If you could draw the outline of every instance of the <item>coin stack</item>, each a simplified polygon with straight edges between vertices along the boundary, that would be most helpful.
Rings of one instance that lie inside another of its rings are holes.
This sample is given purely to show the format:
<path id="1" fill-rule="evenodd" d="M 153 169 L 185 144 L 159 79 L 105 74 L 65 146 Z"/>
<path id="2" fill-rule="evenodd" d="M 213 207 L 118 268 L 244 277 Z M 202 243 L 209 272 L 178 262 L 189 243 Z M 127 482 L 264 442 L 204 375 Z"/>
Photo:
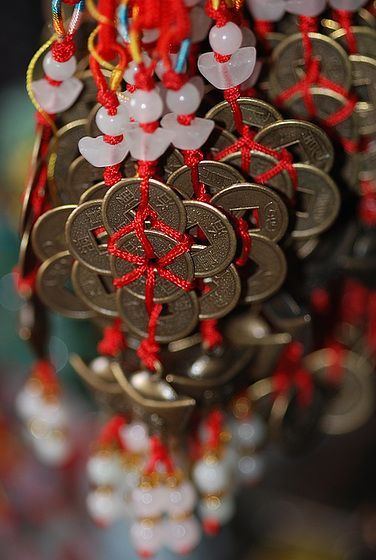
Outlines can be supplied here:
<path id="1" fill-rule="evenodd" d="M 18 287 L 25 300 L 20 329 L 38 356 L 31 378 L 18 402 L 23 417 L 45 426 L 46 437 L 51 437 L 43 406 L 36 404 L 33 386 L 44 384 L 47 364 L 51 384 L 52 369 L 47 350 L 46 308 L 73 319 L 90 320 L 102 331 L 97 358 L 87 365 L 79 355 L 71 355 L 71 363 L 109 415 L 88 462 L 88 474 L 93 487 L 88 496 L 88 509 L 97 522 L 106 525 L 129 514 L 132 540 L 138 552 L 149 557 L 165 545 L 178 554 L 191 550 L 200 539 L 200 526 L 193 513 L 196 505 L 205 531 L 213 534 L 232 517 L 238 483 L 255 483 L 262 475 L 262 449 L 268 438 L 275 438 L 287 449 L 300 449 L 321 432 L 334 435 L 355 429 L 366 421 L 374 409 L 373 352 L 376 347 L 372 266 L 375 212 L 374 136 L 376 129 L 372 73 L 375 66 L 376 19 L 373 5 L 345 0 L 247 0 L 247 7 L 239 0 L 153 0 L 79 2 L 52 1 L 53 37 L 33 56 L 27 75 L 27 90 L 37 110 L 36 137 L 30 173 L 23 200 Z M 50 462 L 62 463 L 71 451 L 66 444 L 49 453 Z M 58 391 L 53 391 L 58 410 L 65 406 Z M 349 404 L 349 386 L 360 389 Z"/>

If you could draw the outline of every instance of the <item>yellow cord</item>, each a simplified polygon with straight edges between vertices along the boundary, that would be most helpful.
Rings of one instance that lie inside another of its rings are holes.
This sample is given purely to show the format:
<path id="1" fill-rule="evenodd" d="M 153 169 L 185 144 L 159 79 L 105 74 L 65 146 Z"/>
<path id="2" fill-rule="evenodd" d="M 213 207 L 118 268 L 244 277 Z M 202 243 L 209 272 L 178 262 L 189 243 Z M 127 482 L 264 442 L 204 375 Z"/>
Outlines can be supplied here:
<path id="1" fill-rule="evenodd" d="M 94 0 L 86 0 L 86 6 L 89 12 L 93 19 L 97 20 L 100 23 L 111 25 L 113 25 L 113 22 L 108 18 L 99 12 L 94 3 Z"/>
<path id="2" fill-rule="evenodd" d="M 99 55 L 95 47 L 95 43 L 94 42 L 97 35 L 99 31 L 99 27 L 97 26 L 90 35 L 88 39 L 88 49 L 90 53 L 99 64 L 106 69 L 110 71 L 114 71 L 116 67 L 105 60 Z"/>
<path id="3" fill-rule="evenodd" d="M 32 58 L 27 69 L 26 76 L 26 89 L 29 97 L 36 110 L 43 116 L 46 121 L 50 125 L 54 135 L 56 136 L 57 130 L 56 126 L 54 122 L 51 118 L 49 114 L 42 109 L 33 93 L 32 86 L 33 77 L 36 64 L 42 55 L 52 44 L 56 38 L 55 34 L 38 49 Z"/>

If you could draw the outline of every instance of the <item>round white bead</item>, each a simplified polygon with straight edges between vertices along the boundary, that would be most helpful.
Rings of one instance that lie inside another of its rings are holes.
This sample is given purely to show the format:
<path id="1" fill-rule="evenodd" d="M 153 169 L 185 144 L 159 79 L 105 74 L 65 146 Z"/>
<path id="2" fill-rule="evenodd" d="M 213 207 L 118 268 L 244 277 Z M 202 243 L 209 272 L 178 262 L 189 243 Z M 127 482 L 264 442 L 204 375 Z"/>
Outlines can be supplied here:
<path id="1" fill-rule="evenodd" d="M 159 94 L 155 89 L 150 91 L 138 90 L 133 93 L 130 102 L 130 114 L 138 123 L 146 123 L 153 122 L 159 119 L 163 110 L 163 104 Z"/>
<path id="2" fill-rule="evenodd" d="M 128 66 L 125 72 L 124 73 L 124 78 L 127 83 L 133 85 L 135 84 L 135 76 L 139 69 L 139 64 L 134 61 L 131 61 Z M 142 60 L 144 64 L 146 67 L 150 65 L 151 60 L 149 56 L 145 53 L 142 53 Z"/>
<path id="3" fill-rule="evenodd" d="M 263 442 L 266 436 L 266 429 L 265 425 L 263 421 L 260 417 L 256 416 L 252 416 L 252 418 L 245 420 L 237 422 L 233 430 L 233 435 L 235 442 L 239 445 L 243 447 L 254 448 L 259 447 Z"/>
<path id="4" fill-rule="evenodd" d="M 96 123 L 100 131 L 104 134 L 114 136 L 121 135 L 124 131 L 124 127 L 129 123 L 129 117 L 128 106 L 120 103 L 117 109 L 117 113 L 114 115 L 109 115 L 105 107 L 101 107 L 98 111 L 96 115 Z"/>
<path id="5" fill-rule="evenodd" d="M 63 427 L 67 422 L 68 417 L 66 409 L 60 402 L 51 402 L 42 401 L 39 412 L 39 418 L 46 423 L 49 427 L 54 428 Z"/>
<path id="6" fill-rule="evenodd" d="M 16 398 L 16 408 L 18 413 L 23 420 L 28 420 L 38 415 L 40 411 L 40 407 L 43 401 L 42 399 L 41 392 L 39 387 L 32 384 L 26 384 L 19 393 Z"/>
<path id="7" fill-rule="evenodd" d="M 107 357 L 103 356 L 100 356 L 96 358 L 90 363 L 90 369 L 97 375 L 101 377 L 106 376 L 109 370 L 110 365 L 110 361 Z"/>
<path id="8" fill-rule="evenodd" d="M 172 515 L 179 515 L 187 513 L 192 511 L 195 507 L 197 500 L 197 495 L 195 490 L 191 482 L 187 481 L 183 481 L 181 484 L 174 488 L 167 490 L 167 494 L 166 499 L 165 508 L 167 512 Z"/>
<path id="9" fill-rule="evenodd" d="M 201 534 L 200 525 L 195 517 L 192 516 L 181 521 L 169 520 L 165 522 L 164 531 L 164 540 L 166 545 L 174 552 L 178 554 L 186 554 L 193 550 L 196 547 L 200 540 Z"/>
<path id="10" fill-rule="evenodd" d="M 53 80 L 62 81 L 69 78 L 73 76 L 76 70 L 77 64 L 75 56 L 72 56 L 68 61 L 64 62 L 59 62 L 54 59 L 50 50 L 45 56 L 43 60 L 43 68 L 46 75 Z"/>
<path id="11" fill-rule="evenodd" d="M 118 458 L 113 455 L 103 454 L 99 453 L 89 458 L 87 465 L 87 472 L 90 482 L 98 486 L 107 485 L 114 485 L 118 483 L 121 475 L 121 471 Z"/>
<path id="12" fill-rule="evenodd" d="M 366 5 L 368 0 L 329 0 L 329 5 L 333 8 L 339 10 L 357 11 L 359 9 L 363 6 Z"/>
<path id="13" fill-rule="evenodd" d="M 210 519 L 216 521 L 222 525 L 226 523 L 233 517 L 235 510 L 235 503 L 234 499 L 231 495 L 227 495 L 218 500 L 212 500 L 208 501 L 204 500 L 200 501 L 198 508 L 199 514 L 202 519 Z"/>
<path id="14" fill-rule="evenodd" d="M 181 115 L 186 115 L 194 113 L 199 107 L 201 100 L 200 92 L 197 86 L 193 83 L 189 81 L 183 87 L 176 91 L 170 90 L 167 91 L 166 100 L 167 105 L 172 112 Z"/>
<path id="15" fill-rule="evenodd" d="M 215 493 L 221 491 L 227 487 L 229 481 L 228 478 L 228 471 L 224 462 L 220 461 L 210 463 L 200 460 L 195 465 L 193 471 L 193 478 L 200 492 L 205 493 Z"/>
<path id="16" fill-rule="evenodd" d="M 66 463 L 72 451 L 70 443 L 67 437 L 61 434 L 55 435 L 52 431 L 48 436 L 40 438 L 35 438 L 32 440 L 36 454 L 41 461 L 48 465 L 55 466 L 60 466 Z"/>
<path id="17" fill-rule="evenodd" d="M 245 455 L 239 459 L 238 463 L 238 467 L 240 478 L 245 481 L 252 484 L 259 481 L 264 471 L 264 462 L 263 458 L 259 455 Z"/>
<path id="18" fill-rule="evenodd" d="M 100 489 L 96 489 L 88 494 L 86 502 L 89 513 L 96 522 L 107 525 L 113 522 L 120 516 L 121 510 L 121 501 L 116 493 Z"/>
<path id="19" fill-rule="evenodd" d="M 140 518 L 147 517 L 152 517 L 160 515 L 164 511 L 165 495 L 165 488 L 157 487 L 149 489 L 145 489 L 141 487 L 136 487 L 132 493 L 132 501 L 135 515 Z"/>
<path id="20" fill-rule="evenodd" d="M 133 523 L 130 529 L 130 537 L 134 547 L 139 554 L 147 556 L 148 555 L 152 556 L 158 552 L 162 545 L 162 528 L 160 523 L 151 524 L 151 523 L 141 521 Z"/>
<path id="21" fill-rule="evenodd" d="M 223 55 L 232 55 L 239 49 L 243 38 L 241 30 L 237 25 L 232 22 L 227 22 L 223 27 L 213 26 L 209 33 L 209 43 L 214 52 Z"/>
<path id="22" fill-rule="evenodd" d="M 149 448 L 149 440 L 148 429 L 145 423 L 135 421 L 129 424 L 122 427 L 119 432 L 119 435 L 124 445 L 127 450 L 133 453 L 146 453 Z"/>

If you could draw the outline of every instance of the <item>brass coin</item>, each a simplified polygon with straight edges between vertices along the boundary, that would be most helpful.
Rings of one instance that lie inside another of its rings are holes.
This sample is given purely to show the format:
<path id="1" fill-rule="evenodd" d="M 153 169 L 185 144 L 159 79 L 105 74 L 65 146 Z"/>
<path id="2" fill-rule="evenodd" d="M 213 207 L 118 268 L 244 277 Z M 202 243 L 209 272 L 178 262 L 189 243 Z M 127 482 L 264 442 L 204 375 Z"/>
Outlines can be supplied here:
<path id="1" fill-rule="evenodd" d="M 229 165 L 220 162 L 204 160 L 198 164 L 199 180 L 206 186 L 208 194 L 212 196 L 223 189 L 236 183 L 243 181 L 243 176 L 235 169 Z M 191 169 L 185 165 L 169 176 L 167 184 L 173 187 L 183 198 L 188 199 L 194 198 L 194 193 L 191 178 Z"/>
<path id="2" fill-rule="evenodd" d="M 183 292 L 179 298 L 165 304 L 161 314 L 157 321 L 156 334 L 156 340 L 161 343 L 167 343 L 187 336 L 194 328 L 197 325 L 199 309 L 197 297 L 193 292 Z M 119 289 L 117 295 L 117 303 L 119 312 L 125 324 L 130 331 L 141 337 L 146 337 L 148 333 L 148 327 L 149 317 L 145 305 L 138 297 L 134 296 L 124 289 Z"/>
<path id="3" fill-rule="evenodd" d="M 210 204 L 197 201 L 185 201 L 184 204 L 187 216 L 187 230 L 198 225 L 200 232 L 204 233 L 209 245 L 204 247 L 199 238 L 191 250 L 195 274 L 196 277 L 205 277 L 215 275 L 226 269 L 233 259 L 236 251 L 237 243 L 236 236 L 232 226 L 226 216 L 219 210 Z"/>
<path id="4" fill-rule="evenodd" d="M 338 385 L 336 393 L 329 401 L 321 421 L 320 427 L 323 432 L 330 435 L 337 435 L 347 433 L 355 430 L 362 426 L 372 415 L 374 408 L 374 387 L 373 366 L 366 357 L 350 351 L 345 351 L 342 367 L 343 373 Z M 328 386 L 328 370 L 335 362 L 336 356 L 332 350 L 324 348 L 309 355 L 304 359 L 304 365 L 324 386 Z"/>
<path id="5" fill-rule="evenodd" d="M 48 164 L 48 173 L 49 185 L 52 196 L 59 199 L 64 203 L 69 203 L 70 194 L 66 188 L 68 177 L 69 168 L 72 162 L 79 156 L 78 147 L 78 143 L 81 138 L 85 136 L 87 132 L 86 127 L 87 122 L 84 118 L 79 120 L 72 122 L 59 129 L 57 135 L 56 142 L 53 146 L 53 150 L 50 156 Z"/>
<path id="6" fill-rule="evenodd" d="M 90 69 L 88 69 L 77 73 L 76 77 L 81 80 L 83 87 L 79 96 L 73 105 L 68 109 L 59 115 L 59 121 L 63 123 L 64 125 L 79 119 L 86 118 L 92 108 L 96 104 L 97 92 L 98 90 Z M 108 75 L 107 71 L 104 72 Z"/>
<path id="7" fill-rule="evenodd" d="M 43 262 L 38 271 L 36 287 L 38 295 L 44 304 L 48 307 L 64 316 L 77 319 L 85 319 L 93 317 L 95 314 L 74 292 L 69 286 L 72 268 L 74 260 L 68 251 L 63 251 Z"/>
<path id="8" fill-rule="evenodd" d="M 96 272 L 106 275 L 110 274 L 109 256 L 107 252 L 107 233 L 99 230 L 103 225 L 101 208 L 102 204 L 100 200 L 86 202 L 76 208 L 67 220 L 65 231 L 67 244 L 72 255 L 84 265 Z"/>
<path id="9" fill-rule="evenodd" d="M 33 272 L 37 263 L 37 260 L 34 254 L 31 241 L 30 229 L 28 227 L 23 233 L 21 238 L 18 257 L 18 271 L 21 278 L 26 277 Z"/>
<path id="10" fill-rule="evenodd" d="M 69 197 L 69 202 L 77 204 L 82 194 L 86 192 L 86 190 L 103 179 L 103 168 L 95 167 L 90 164 L 83 156 L 78 156 L 71 164 L 69 168 L 67 181 L 66 184 L 66 197 Z"/>
<path id="11" fill-rule="evenodd" d="M 163 166 L 166 176 L 167 176 L 179 169 L 184 163 L 184 158 L 178 149 L 174 148 L 170 148 L 166 153 L 164 160 Z"/>
<path id="12" fill-rule="evenodd" d="M 242 115 L 244 124 L 259 129 L 263 128 L 274 122 L 282 120 L 282 117 L 278 111 L 271 105 L 261 100 L 247 97 L 240 97 L 238 100 Z M 228 131 L 233 133 L 236 129 L 231 106 L 227 101 L 223 101 L 215 106 L 207 112 L 205 118 L 214 120 L 219 126 Z"/>
<path id="13" fill-rule="evenodd" d="M 317 119 L 325 122 L 326 119 L 338 111 L 342 110 L 347 105 L 347 99 L 340 94 L 325 88 L 311 87 L 310 91 L 313 102 L 315 106 Z M 348 116 L 348 117 L 332 127 L 339 135 L 350 140 L 356 141 L 359 136 L 359 122 L 354 112 Z M 305 104 L 304 97 L 301 93 L 297 93 L 290 98 L 286 103 L 287 110 L 296 117 L 304 119 L 310 118 Z"/>
<path id="14" fill-rule="evenodd" d="M 110 187 L 103 182 L 99 182 L 86 190 L 81 196 L 79 200 L 79 205 L 89 201 L 102 200 L 109 190 Z"/>
<path id="15" fill-rule="evenodd" d="M 324 172 L 312 166 L 304 164 L 295 164 L 298 178 L 298 199 L 302 207 L 296 211 L 296 218 L 294 229 L 291 234 L 294 239 L 303 239 L 318 235 L 330 227 L 336 218 L 338 214 L 340 206 L 340 197 L 338 189 L 336 185 L 330 177 Z"/>
<path id="16" fill-rule="evenodd" d="M 259 143 L 276 150 L 283 148 L 289 149 L 303 163 L 307 163 L 319 168 L 327 172 L 331 169 L 334 159 L 334 153 L 332 145 L 326 134 L 318 127 L 312 123 L 297 121 L 299 120 L 290 119 L 280 122 L 274 123 L 257 133 L 254 140 Z"/>
<path id="17" fill-rule="evenodd" d="M 251 249 L 249 259 L 257 265 L 257 270 L 247 278 L 247 291 L 244 300 L 247 304 L 265 300 L 278 290 L 282 285 L 285 279 L 287 271 L 286 259 L 281 249 L 272 241 L 257 234 L 251 234 Z"/>
<path id="18" fill-rule="evenodd" d="M 235 266 L 232 263 L 226 270 L 205 280 L 205 285 L 209 287 L 209 291 L 202 293 L 199 298 L 199 306 L 200 310 L 199 315 L 200 320 L 211 319 L 218 319 L 228 314 L 237 305 L 241 292 L 241 286 L 240 279 Z"/>
<path id="19" fill-rule="evenodd" d="M 352 26 L 351 30 L 355 38 L 357 47 L 358 54 L 369 57 L 375 58 L 376 48 L 376 31 L 370 27 L 362 26 Z M 333 39 L 347 51 L 347 46 L 346 31 L 342 28 L 335 31 L 329 36 Z M 344 86 L 346 90 L 349 88 Z"/>
<path id="20" fill-rule="evenodd" d="M 76 207 L 73 205 L 65 205 L 50 210 L 41 215 L 34 225 L 32 232 L 32 239 L 33 249 L 38 258 L 43 261 L 56 254 L 67 249 L 67 245 L 65 237 L 65 225 L 69 216 Z"/>
<path id="21" fill-rule="evenodd" d="M 355 109 L 359 126 L 360 133 L 365 135 L 374 134 L 376 131 L 376 59 L 359 55 L 350 55 L 350 59 L 352 68 L 352 80 L 358 100 Z"/>
<path id="22" fill-rule="evenodd" d="M 82 265 L 80 262 L 76 261 L 73 266 L 72 271 L 72 283 L 76 293 L 89 308 L 98 313 L 110 317 L 114 317 L 118 316 L 116 304 L 116 295 L 114 287 L 112 285 L 112 278 L 107 276 L 102 276 Z"/>
<path id="23" fill-rule="evenodd" d="M 361 152 L 359 160 L 359 176 L 360 180 L 365 181 L 372 181 L 376 180 L 376 146 L 373 142 L 368 148 L 368 152 Z"/>
<path id="24" fill-rule="evenodd" d="M 32 153 L 25 187 L 22 198 L 22 203 L 19 221 L 19 226 L 18 230 L 21 237 L 27 226 L 28 222 L 31 222 L 33 218 L 33 211 L 31 201 L 33 190 L 38 181 L 42 167 L 42 162 L 40 156 L 40 149 L 42 138 L 42 126 L 36 128 L 36 130 Z"/>
<path id="25" fill-rule="evenodd" d="M 213 158 L 216 154 L 234 144 L 237 140 L 237 138 L 227 130 L 223 129 L 217 125 L 215 125 L 214 128 L 207 141 L 204 145 L 202 149 L 203 153 L 210 153 Z"/>
<path id="26" fill-rule="evenodd" d="M 251 232 L 257 233 L 273 241 L 279 241 L 283 236 L 286 231 L 288 224 L 288 215 L 286 207 L 279 196 L 267 187 L 250 183 L 243 183 L 234 185 L 223 190 L 213 197 L 212 202 L 215 205 L 222 208 L 238 217 L 245 217 L 249 224 Z M 257 220 L 253 223 L 254 215 L 255 210 L 257 213 Z M 251 211 L 249 215 L 247 211 Z"/>
<path id="27" fill-rule="evenodd" d="M 305 77 L 304 47 L 301 33 L 296 33 L 285 38 L 272 53 L 272 74 L 270 78 L 273 94 L 277 95 L 293 86 Z M 321 74 L 333 82 L 348 90 L 351 84 L 351 70 L 349 61 L 344 49 L 332 39 L 318 33 L 308 33 L 312 46 L 312 55 L 320 59 L 320 68 Z"/>
<path id="28" fill-rule="evenodd" d="M 112 187 L 108 192 L 103 201 L 103 222 L 108 232 L 112 234 L 119 229 L 133 220 L 138 206 L 140 202 L 140 186 L 143 179 L 137 178 L 124 179 Z M 149 205 L 157 214 L 160 219 L 170 227 L 181 232 L 184 231 L 186 224 L 186 217 L 184 208 L 181 201 L 171 188 L 156 180 L 150 178 L 149 183 Z"/>
<path id="29" fill-rule="evenodd" d="M 366 8 L 362 8 L 353 14 L 355 17 L 355 21 L 356 25 L 367 26 L 376 29 L 376 19 Z M 328 17 L 323 17 L 321 20 L 321 27 L 325 33 L 329 34 L 336 30 L 341 29 L 340 24 L 336 21 Z"/>
<path id="30" fill-rule="evenodd" d="M 154 299 L 155 303 L 163 303 L 178 298 L 182 290 L 179 286 L 163 278 L 156 272 L 155 276 Z M 156 259 L 163 257 L 176 246 L 177 242 L 165 234 L 158 231 L 148 230 L 144 232 L 154 251 Z M 179 277 L 185 280 L 192 281 L 194 274 L 194 269 L 192 259 L 188 253 L 184 253 L 175 259 L 172 263 L 165 267 L 166 270 L 170 271 Z M 142 244 L 135 233 L 131 232 L 121 238 L 117 245 L 119 249 L 129 252 L 135 255 L 144 256 L 144 250 Z M 112 255 L 110 259 L 112 273 L 114 277 L 120 277 L 134 270 L 138 266 L 128 261 Z M 142 276 L 123 288 L 133 295 L 138 297 L 144 299 L 146 287 L 146 275 Z"/>
<path id="31" fill-rule="evenodd" d="M 272 156 L 263 153 L 256 150 L 251 150 L 248 174 L 252 179 L 274 168 L 278 163 L 277 159 Z M 294 194 L 294 190 L 290 175 L 287 170 L 284 169 L 264 183 L 266 186 L 271 187 L 288 198 L 292 198 Z M 232 165 L 240 171 L 238 172 L 242 172 L 242 157 L 240 152 L 235 152 L 223 158 L 223 162 Z"/>
<path id="32" fill-rule="evenodd" d="M 309 257 L 313 252 L 316 248 L 320 240 L 319 237 L 311 237 L 304 239 L 295 239 L 293 245 L 297 255 L 298 255 L 299 259 L 303 260 Z"/>

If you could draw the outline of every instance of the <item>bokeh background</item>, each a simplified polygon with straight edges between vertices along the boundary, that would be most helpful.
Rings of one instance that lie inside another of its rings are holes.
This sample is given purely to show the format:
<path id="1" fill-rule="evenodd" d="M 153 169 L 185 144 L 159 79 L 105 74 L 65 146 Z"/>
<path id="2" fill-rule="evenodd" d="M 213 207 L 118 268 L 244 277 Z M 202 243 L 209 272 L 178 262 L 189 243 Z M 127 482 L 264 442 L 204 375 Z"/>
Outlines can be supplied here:
<path id="1" fill-rule="evenodd" d="M 2 58 L 0 98 L 0 430 L 0 560 L 131 560 L 138 558 L 129 545 L 124 524 L 120 523 L 110 529 L 98 529 L 89 519 L 85 510 L 85 496 L 87 488 L 84 471 L 85 458 L 100 415 L 69 366 L 69 352 L 78 350 L 85 359 L 94 354 L 96 335 L 87 324 L 51 316 L 52 332 L 50 351 L 65 387 L 74 425 L 75 457 L 65 468 L 54 469 L 43 466 L 31 454 L 12 404 L 29 371 L 33 358 L 26 345 L 17 336 L 17 314 L 23 303 L 14 290 L 13 270 L 17 262 L 18 240 L 17 225 L 19 207 L 33 141 L 34 111 L 25 91 L 24 80 L 27 64 L 40 43 L 48 9 L 37 0 L 20 0 L 2 4 L 2 29 L 0 35 Z M 275 444 L 265 449 L 266 471 L 263 480 L 257 487 L 242 489 L 236 518 L 216 537 L 206 537 L 190 559 L 234 560 L 376 560 L 376 420 L 373 416 L 366 426 L 347 436 L 327 437 L 301 455 L 287 456 Z M 173 555 L 162 551 L 158 559 L 172 559 Z"/>

